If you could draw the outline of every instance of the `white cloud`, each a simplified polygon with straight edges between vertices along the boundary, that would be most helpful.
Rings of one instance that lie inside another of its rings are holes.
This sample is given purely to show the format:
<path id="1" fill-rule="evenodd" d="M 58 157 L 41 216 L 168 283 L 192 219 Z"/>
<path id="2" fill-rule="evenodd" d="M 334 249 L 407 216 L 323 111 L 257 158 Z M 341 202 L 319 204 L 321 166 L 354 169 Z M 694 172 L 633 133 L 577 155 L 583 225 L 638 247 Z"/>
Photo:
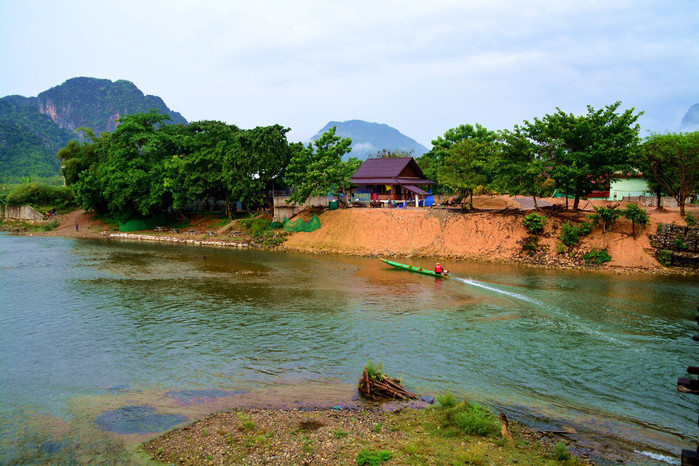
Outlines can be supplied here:
<path id="1" fill-rule="evenodd" d="M 687 108 L 699 100 L 699 40 L 699 11 L 694 0 L 662 1 L 484 1 L 354 1 L 324 2 L 319 0 L 242 2 L 169 0 L 105 2 L 82 0 L 49 1 L 4 0 L 0 5 L 0 58 L 3 64 L 0 94 L 34 95 L 69 78 L 80 75 L 131 80 L 145 92 L 161 96 L 169 106 L 191 120 L 218 119 L 244 127 L 278 123 L 294 128 L 290 136 L 306 140 L 329 120 L 364 119 L 388 124 L 428 146 L 430 141 L 458 124 L 479 122 L 492 129 L 508 128 L 526 118 L 541 116 L 557 107 L 573 112 L 584 111 L 587 103 L 598 107 L 622 100 L 625 106 L 647 111 L 641 123 L 653 129 L 675 129 Z"/>

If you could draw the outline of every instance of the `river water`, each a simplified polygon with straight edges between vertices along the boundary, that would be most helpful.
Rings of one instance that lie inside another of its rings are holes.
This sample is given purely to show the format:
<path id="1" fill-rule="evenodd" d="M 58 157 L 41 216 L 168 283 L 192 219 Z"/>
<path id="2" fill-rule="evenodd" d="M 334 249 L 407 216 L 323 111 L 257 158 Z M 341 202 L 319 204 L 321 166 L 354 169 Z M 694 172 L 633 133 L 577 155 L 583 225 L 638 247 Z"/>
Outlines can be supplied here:
<path id="1" fill-rule="evenodd" d="M 363 403 L 356 397 L 356 383 L 366 362 L 373 360 L 415 392 L 435 396 L 448 392 L 490 406 L 542 429 L 569 431 L 574 439 L 601 450 L 619 444 L 651 461 L 675 461 L 682 448 L 691 448 L 698 439 L 696 398 L 676 391 L 676 382 L 697 359 L 694 318 L 699 300 L 697 277 L 635 276 L 585 272 L 550 271 L 510 266 L 456 262 L 446 264 L 455 279 L 441 281 L 388 267 L 376 259 L 278 253 L 93 240 L 0 236 L 0 462 L 49 462 L 140 461 L 134 450 L 139 443 L 173 426 L 230 406 L 355 406 Z"/>

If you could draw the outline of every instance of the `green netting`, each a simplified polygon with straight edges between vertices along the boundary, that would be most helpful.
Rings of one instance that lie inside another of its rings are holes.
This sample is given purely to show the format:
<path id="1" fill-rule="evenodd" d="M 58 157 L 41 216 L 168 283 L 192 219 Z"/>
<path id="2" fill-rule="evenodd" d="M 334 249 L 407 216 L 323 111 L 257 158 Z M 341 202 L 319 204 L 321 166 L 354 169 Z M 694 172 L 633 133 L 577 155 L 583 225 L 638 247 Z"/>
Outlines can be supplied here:
<path id="1" fill-rule="evenodd" d="M 314 214 L 309 222 L 305 222 L 302 218 L 292 221 L 289 220 L 285 217 L 283 221 L 283 229 L 288 232 L 310 232 L 315 230 L 321 227 L 320 221 L 316 214 Z"/>
<path id="2" fill-rule="evenodd" d="M 158 215 L 158 216 L 145 219 L 133 219 L 126 222 L 119 222 L 119 230 L 122 232 L 136 231 L 152 229 L 156 226 L 161 225 L 165 223 L 167 219 L 165 215 Z"/>

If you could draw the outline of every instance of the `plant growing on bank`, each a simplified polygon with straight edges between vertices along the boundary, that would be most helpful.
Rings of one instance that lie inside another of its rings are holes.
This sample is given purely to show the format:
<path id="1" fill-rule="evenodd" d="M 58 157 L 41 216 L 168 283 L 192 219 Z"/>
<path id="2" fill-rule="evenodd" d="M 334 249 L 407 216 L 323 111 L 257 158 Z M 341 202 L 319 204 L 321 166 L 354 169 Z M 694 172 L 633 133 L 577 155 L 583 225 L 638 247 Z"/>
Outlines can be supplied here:
<path id="1" fill-rule="evenodd" d="M 593 248 L 590 252 L 587 253 L 582 256 L 583 260 L 588 264 L 602 265 L 606 263 L 611 261 L 612 257 L 608 252 L 606 248 L 599 250 L 597 248 Z"/>
<path id="2" fill-rule="evenodd" d="M 364 449 L 357 454 L 356 461 L 359 466 L 377 466 L 391 459 L 392 455 L 391 451 L 375 451 Z"/>
<path id="3" fill-rule="evenodd" d="M 528 229 L 530 233 L 534 235 L 538 235 L 542 233 L 544 229 L 546 222 L 546 217 L 542 214 L 532 213 L 524 217 L 523 222 L 524 226 Z"/>
<path id="4" fill-rule="evenodd" d="M 624 210 L 622 211 L 622 215 L 626 218 L 632 221 L 632 234 L 635 238 L 636 234 L 636 226 L 637 224 L 642 228 L 649 223 L 650 219 L 648 213 L 643 209 L 636 204 L 628 204 Z"/>
<path id="5" fill-rule="evenodd" d="M 595 213 L 590 216 L 594 223 L 602 222 L 603 226 L 603 233 L 606 233 L 616 221 L 623 213 L 615 207 L 600 207 L 595 209 Z"/>
<path id="6" fill-rule="evenodd" d="M 665 249 L 657 252 L 657 258 L 658 260 L 663 266 L 668 267 L 672 265 L 672 255 L 673 255 L 672 251 Z"/>
<path id="7" fill-rule="evenodd" d="M 674 242 L 674 245 L 676 249 L 681 250 L 685 250 L 689 247 L 688 246 L 681 238 L 676 238 Z"/>
<path id="8" fill-rule="evenodd" d="M 594 222 L 583 222 L 578 225 L 574 225 L 568 222 L 561 226 L 561 231 L 558 238 L 568 247 L 573 247 L 579 243 L 582 237 L 586 236 L 592 232 L 594 228 Z"/>
<path id="9" fill-rule="evenodd" d="M 685 219 L 687 226 L 692 227 L 696 226 L 697 222 L 696 217 L 691 213 L 686 213 Z"/>
<path id="10" fill-rule="evenodd" d="M 441 423 L 440 434 L 447 437 L 463 434 L 485 436 L 497 430 L 496 419 L 494 415 L 487 409 L 475 403 L 471 404 L 466 401 L 457 402 L 456 398 L 450 394 L 438 397 L 439 406 L 437 410 Z"/>

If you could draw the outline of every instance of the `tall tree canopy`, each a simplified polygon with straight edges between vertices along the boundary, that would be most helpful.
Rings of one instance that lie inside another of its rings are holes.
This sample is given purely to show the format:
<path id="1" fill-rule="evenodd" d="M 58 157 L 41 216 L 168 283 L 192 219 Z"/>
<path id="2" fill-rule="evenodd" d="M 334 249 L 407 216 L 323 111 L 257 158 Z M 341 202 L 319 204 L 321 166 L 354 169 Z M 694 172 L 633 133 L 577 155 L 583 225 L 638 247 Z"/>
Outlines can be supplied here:
<path id="1" fill-rule="evenodd" d="M 286 181 L 293 188 L 290 201 L 300 204 L 304 203 L 311 196 L 324 196 L 334 190 L 339 190 L 346 186 L 349 179 L 358 166 L 356 160 L 342 163 L 342 156 L 351 151 L 351 138 L 343 139 L 336 135 L 336 127 L 333 126 L 311 144 L 293 154 L 289 163 L 286 176 Z"/>
<path id="2" fill-rule="evenodd" d="M 699 132 L 687 133 L 655 135 L 648 138 L 643 144 L 639 159 L 644 176 L 653 185 L 661 186 L 662 190 L 674 196 L 680 208 L 681 215 L 685 216 L 685 201 L 691 193 L 699 188 Z"/>
<path id="3" fill-rule="evenodd" d="M 274 182 L 282 178 L 293 149 L 286 140 L 286 133 L 290 130 L 277 125 L 245 130 L 218 121 L 204 121 L 183 125 L 162 125 L 167 117 L 153 111 L 145 114 L 128 115 L 120 119 L 120 124 L 114 132 L 99 138 L 90 138 L 94 141 L 88 144 L 70 143 L 61 152 L 67 182 L 75 184 L 78 199 L 83 207 L 109 214 L 120 220 L 151 216 L 171 207 L 180 208 L 195 200 L 216 199 L 241 202 L 247 206 L 260 206 L 266 199 L 266 192 Z"/>
<path id="4" fill-rule="evenodd" d="M 602 109 L 596 110 L 589 105 L 587 115 L 577 116 L 560 110 L 541 119 L 535 118 L 533 122 L 525 121 L 521 127 L 516 126 L 515 131 L 506 135 L 511 157 L 531 160 L 534 165 L 534 172 L 527 175 L 535 179 L 542 170 L 546 170 L 555 181 L 557 187 L 567 194 L 574 196 L 574 209 L 578 208 L 580 198 L 596 190 L 604 189 L 619 174 L 628 170 L 631 164 L 631 159 L 638 147 L 640 126 L 636 123 L 642 113 L 634 114 L 633 108 L 620 113 L 616 113 L 622 102 L 617 102 Z M 533 168 L 529 165 L 522 165 L 521 170 L 525 173 Z"/>
<path id="5" fill-rule="evenodd" d="M 432 141 L 432 149 L 416 160 L 427 179 L 437 180 L 440 184 L 434 188 L 435 193 L 457 192 L 460 188 L 456 188 L 457 181 L 454 177 L 456 174 L 455 170 L 464 170 L 463 164 L 466 146 L 462 146 L 451 150 L 454 145 L 468 141 L 474 141 L 480 145 L 476 153 L 482 158 L 496 152 L 497 134 L 477 123 L 475 126 L 468 124 L 463 125 L 447 130 L 444 135 Z M 483 185 L 488 184 L 492 179 L 489 163 L 474 162 L 468 162 L 472 170 L 477 168 L 479 175 L 484 175 Z M 451 180 L 450 185 L 441 185 L 440 178 L 440 168 L 442 172 L 442 179 L 447 175 Z M 451 168 L 442 168 L 450 157 L 453 161 L 449 163 Z M 455 157 L 461 159 L 462 163 L 457 163 Z M 468 146 L 475 147 L 471 144 L 466 145 Z"/>

